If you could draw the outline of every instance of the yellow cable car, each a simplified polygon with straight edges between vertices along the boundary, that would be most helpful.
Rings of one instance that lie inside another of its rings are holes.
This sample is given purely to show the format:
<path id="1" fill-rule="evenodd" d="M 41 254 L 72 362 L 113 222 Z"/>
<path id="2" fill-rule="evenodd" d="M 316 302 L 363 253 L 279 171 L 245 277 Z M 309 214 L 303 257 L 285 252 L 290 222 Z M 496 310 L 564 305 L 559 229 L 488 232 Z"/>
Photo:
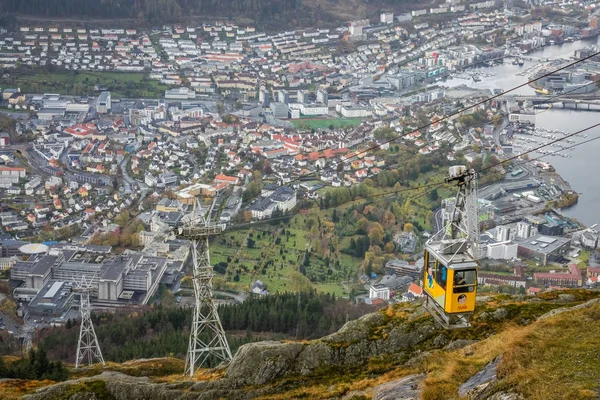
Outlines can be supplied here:
<path id="1" fill-rule="evenodd" d="M 440 230 L 428 240 L 425 246 L 423 276 L 423 286 L 426 296 L 426 306 L 436 321 L 447 329 L 464 328 L 469 326 L 469 320 L 474 310 L 477 290 L 477 264 L 476 257 L 478 249 L 479 231 L 479 223 L 477 215 L 476 180 L 475 172 L 463 166 L 450 167 L 450 176 L 445 180 L 449 182 L 454 181 L 458 182 L 458 192 L 454 202 L 447 202 L 445 209 L 446 217 L 446 222 Z"/>
<path id="2" fill-rule="evenodd" d="M 469 257 L 451 260 L 446 256 L 438 253 L 429 248 L 425 253 L 425 264 L 423 282 L 426 295 L 429 308 L 437 322 L 449 329 L 469 326 L 469 317 L 474 312 L 477 283 L 477 263 Z"/>

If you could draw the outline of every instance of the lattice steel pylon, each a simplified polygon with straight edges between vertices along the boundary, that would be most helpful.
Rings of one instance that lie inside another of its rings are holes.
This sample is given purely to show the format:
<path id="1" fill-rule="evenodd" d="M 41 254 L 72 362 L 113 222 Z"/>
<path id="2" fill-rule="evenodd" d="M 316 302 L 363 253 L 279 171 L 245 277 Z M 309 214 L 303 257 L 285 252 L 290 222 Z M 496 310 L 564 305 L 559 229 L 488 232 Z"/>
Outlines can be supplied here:
<path id="1" fill-rule="evenodd" d="M 76 362 L 75 367 L 78 368 L 87 361 L 87 365 L 92 365 L 95 361 L 105 364 L 91 318 L 91 309 L 90 294 L 94 289 L 91 284 L 87 282 L 84 275 L 81 282 L 75 281 L 76 287 L 72 290 L 80 295 L 80 303 L 81 323 L 77 351 Z"/>
<path id="2" fill-rule="evenodd" d="M 193 274 L 193 280 L 195 299 L 188 351 L 185 366 L 184 375 L 193 376 L 197 366 L 203 366 L 211 357 L 219 361 L 230 361 L 232 356 L 213 298 L 212 283 L 213 269 L 210 264 L 209 249 L 209 237 L 220 234 L 225 228 L 225 224 L 216 224 L 210 221 L 211 208 L 205 216 L 200 214 L 200 207 L 196 201 L 192 212 L 178 232 L 180 236 L 191 240 L 192 246 Z"/>
<path id="3" fill-rule="evenodd" d="M 22 346 L 22 353 L 23 351 L 25 355 L 26 354 L 33 348 L 33 337 L 32 339 L 34 327 L 30 326 L 24 326 L 22 330 L 22 332 L 19 338 L 21 340 Z"/>

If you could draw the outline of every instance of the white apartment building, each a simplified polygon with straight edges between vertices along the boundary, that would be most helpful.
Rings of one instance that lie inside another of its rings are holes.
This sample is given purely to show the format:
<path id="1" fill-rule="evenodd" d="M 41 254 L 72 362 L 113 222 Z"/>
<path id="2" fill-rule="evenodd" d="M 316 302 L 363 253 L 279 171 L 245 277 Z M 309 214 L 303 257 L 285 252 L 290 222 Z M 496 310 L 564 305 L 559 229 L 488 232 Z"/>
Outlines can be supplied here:
<path id="1" fill-rule="evenodd" d="M 378 298 L 388 301 L 390 297 L 390 289 L 384 285 L 378 284 L 380 285 L 370 285 L 369 298 L 373 299 Z"/>

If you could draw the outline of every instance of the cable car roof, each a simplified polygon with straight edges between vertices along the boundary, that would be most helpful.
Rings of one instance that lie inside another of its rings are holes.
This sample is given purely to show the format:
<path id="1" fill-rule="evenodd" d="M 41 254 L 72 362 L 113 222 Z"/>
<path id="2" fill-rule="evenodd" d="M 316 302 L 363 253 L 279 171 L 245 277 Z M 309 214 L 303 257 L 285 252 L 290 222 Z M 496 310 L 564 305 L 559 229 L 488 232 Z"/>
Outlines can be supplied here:
<path id="1" fill-rule="evenodd" d="M 448 267 L 449 269 L 458 270 L 472 269 L 477 267 L 477 261 L 467 252 L 461 252 L 454 254 L 442 254 L 440 250 L 442 242 L 432 242 L 426 244 L 426 250 L 430 252 L 431 255 L 437 259 L 444 265 Z"/>

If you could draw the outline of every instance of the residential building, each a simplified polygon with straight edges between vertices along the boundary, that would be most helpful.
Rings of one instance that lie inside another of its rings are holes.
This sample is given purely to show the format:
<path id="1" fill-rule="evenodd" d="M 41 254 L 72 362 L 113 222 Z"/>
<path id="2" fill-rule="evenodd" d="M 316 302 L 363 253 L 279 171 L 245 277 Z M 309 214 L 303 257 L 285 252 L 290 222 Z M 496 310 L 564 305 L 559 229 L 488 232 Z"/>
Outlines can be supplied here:
<path id="1" fill-rule="evenodd" d="M 0 132 L 0 147 L 10 146 L 10 137 L 8 133 L 4 132 Z"/>
<path id="2" fill-rule="evenodd" d="M 495 274 L 491 272 L 479 271 L 478 274 L 478 284 L 483 285 L 499 286 L 526 287 L 527 280 L 525 274 L 523 266 L 515 266 L 513 275 L 509 276 L 505 275 Z"/>
<path id="3" fill-rule="evenodd" d="M 549 286 L 572 287 L 577 287 L 582 286 L 583 280 L 581 271 L 579 269 L 577 264 L 571 264 L 568 269 L 568 272 L 559 272 L 551 271 L 548 273 L 534 273 L 534 282 L 539 285 Z"/>
<path id="4" fill-rule="evenodd" d="M 514 243 L 509 240 L 501 242 L 491 243 L 487 243 L 487 258 L 491 259 L 500 260 L 509 260 L 513 259 L 517 257 L 518 249 L 518 244 Z"/>
<path id="5" fill-rule="evenodd" d="M 394 19 L 394 14 L 390 12 L 385 12 L 380 14 L 380 23 L 388 24 L 392 24 Z"/>
<path id="6" fill-rule="evenodd" d="M 98 98 L 96 104 L 96 112 L 100 114 L 104 114 L 108 113 L 111 109 L 111 95 L 109 91 L 103 91 Z"/>
<path id="7" fill-rule="evenodd" d="M 386 301 L 390 299 L 390 289 L 384 285 L 380 284 L 376 285 L 371 285 L 370 287 L 369 294 L 369 298 L 373 299 L 378 298 Z"/>
<path id="8" fill-rule="evenodd" d="M 522 239 L 526 239 L 532 236 L 532 229 L 531 225 L 527 222 L 523 221 L 519 221 L 517 224 L 517 235 L 516 233 L 517 238 Z"/>

